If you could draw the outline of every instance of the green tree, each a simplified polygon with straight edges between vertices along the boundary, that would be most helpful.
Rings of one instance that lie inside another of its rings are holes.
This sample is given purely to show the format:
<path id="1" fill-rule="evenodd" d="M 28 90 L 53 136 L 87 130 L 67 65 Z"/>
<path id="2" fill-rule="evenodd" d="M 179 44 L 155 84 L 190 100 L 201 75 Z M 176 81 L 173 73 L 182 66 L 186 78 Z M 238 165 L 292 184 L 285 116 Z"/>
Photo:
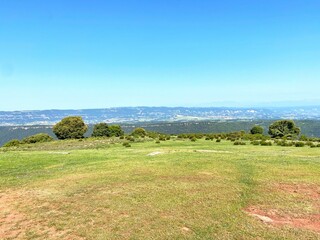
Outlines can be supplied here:
<path id="1" fill-rule="evenodd" d="M 122 130 L 121 126 L 117 125 L 113 125 L 109 126 L 108 124 L 104 123 L 99 123 L 95 125 L 94 126 L 93 132 L 92 136 L 95 137 L 113 137 L 111 136 L 119 137 L 124 135 L 124 131 Z"/>
<path id="2" fill-rule="evenodd" d="M 252 127 L 250 131 L 251 134 L 263 134 L 264 130 L 263 127 L 256 125 Z"/>
<path id="3" fill-rule="evenodd" d="M 300 133 L 300 128 L 296 126 L 295 122 L 292 120 L 280 120 L 274 122 L 269 126 L 269 130 L 268 132 L 271 136 L 273 138 L 279 138 L 286 137 L 293 138 L 297 137 Z"/>
<path id="4" fill-rule="evenodd" d="M 110 137 L 111 136 L 119 137 L 124 135 L 124 131 L 122 129 L 120 125 L 113 125 L 109 126 Z"/>
<path id="5" fill-rule="evenodd" d="M 110 133 L 108 124 L 104 123 L 97 123 L 99 124 L 95 124 L 93 130 L 92 137 L 110 137 Z"/>
<path id="6" fill-rule="evenodd" d="M 80 116 L 71 116 L 63 119 L 55 125 L 54 124 L 53 131 L 55 135 L 56 135 L 58 139 L 79 139 L 84 137 L 84 135 L 88 128 Z"/>
<path id="7" fill-rule="evenodd" d="M 145 137 L 147 134 L 146 130 L 143 128 L 142 128 L 138 127 L 140 128 L 135 128 L 132 133 L 131 135 L 141 137 Z"/>

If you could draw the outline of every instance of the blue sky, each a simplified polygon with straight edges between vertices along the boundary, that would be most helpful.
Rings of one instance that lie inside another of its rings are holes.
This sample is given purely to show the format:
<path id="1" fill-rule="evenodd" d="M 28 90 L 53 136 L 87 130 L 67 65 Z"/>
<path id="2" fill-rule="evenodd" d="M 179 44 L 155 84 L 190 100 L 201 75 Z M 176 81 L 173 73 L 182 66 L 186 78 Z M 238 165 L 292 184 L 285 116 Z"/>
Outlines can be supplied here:
<path id="1" fill-rule="evenodd" d="M 149 1 L 145 0 L 115 0 L 105 1 L 93 0 L 35 1 L 1 0 L 0 8 L 0 110 L 101 108 L 123 106 L 256 106 L 268 103 L 309 104 L 320 104 L 320 0 L 226 0 L 222 1 L 160 0 Z"/>

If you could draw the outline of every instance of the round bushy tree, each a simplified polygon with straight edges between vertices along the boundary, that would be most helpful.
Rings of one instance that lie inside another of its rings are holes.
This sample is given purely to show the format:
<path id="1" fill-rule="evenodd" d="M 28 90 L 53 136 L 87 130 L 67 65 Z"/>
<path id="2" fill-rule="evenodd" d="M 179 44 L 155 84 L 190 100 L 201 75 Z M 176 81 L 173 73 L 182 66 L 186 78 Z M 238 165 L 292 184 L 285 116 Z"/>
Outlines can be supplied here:
<path id="1" fill-rule="evenodd" d="M 99 124 L 95 124 L 93 130 L 92 137 L 109 137 L 110 135 L 109 127 L 108 124 L 104 123 L 97 123 Z"/>
<path id="2" fill-rule="evenodd" d="M 269 127 L 269 132 L 268 132 L 271 136 L 273 138 L 292 137 L 297 137 L 300 133 L 300 128 L 296 126 L 295 122 L 292 120 L 280 120 L 272 123 Z"/>
<path id="3" fill-rule="evenodd" d="M 122 130 L 121 126 L 117 125 L 113 125 L 109 126 L 108 124 L 104 123 L 99 123 L 95 125 L 94 126 L 93 132 L 92 136 L 95 137 L 110 137 L 114 136 L 117 137 L 122 136 L 124 135 L 124 131 Z"/>
<path id="4" fill-rule="evenodd" d="M 135 128 L 132 133 L 133 136 L 145 137 L 147 134 L 146 130 L 143 128 Z"/>
<path id="5" fill-rule="evenodd" d="M 109 126 L 110 137 L 111 136 L 119 137 L 124 135 L 124 131 L 122 129 L 120 125 L 113 125 Z"/>
<path id="6" fill-rule="evenodd" d="M 53 129 L 54 134 L 56 135 L 58 139 L 79 139 L 84 137 L 84 135 L 88 128 L 80 116 L 70 116 L 72 117 L 67 117 L 63 119 L 54 126 Z"/>
<path id="7" fill-rule="evenodd" d="M 263 127 L 256 125 L 255 127 L 254 125 L 250 131 L 251 134 L 263 134 L 264 130 Z"/>

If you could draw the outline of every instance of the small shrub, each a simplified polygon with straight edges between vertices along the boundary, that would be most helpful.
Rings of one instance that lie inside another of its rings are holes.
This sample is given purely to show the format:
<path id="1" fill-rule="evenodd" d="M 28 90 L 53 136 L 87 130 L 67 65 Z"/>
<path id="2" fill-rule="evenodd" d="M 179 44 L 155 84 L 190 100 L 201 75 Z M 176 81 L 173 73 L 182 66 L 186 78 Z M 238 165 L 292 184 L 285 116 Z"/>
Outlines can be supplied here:
<path id="1" fill-rule="evenodd" d="M 301 141 L 309 141 L 309 138 L 305 135 L 301 135 L 299 139 Z"/>
<path id="2" fill-rule="evenodd" d="M 313 144 L 313 142 L 309 141 L 307 141 L 306 144 L 308 146 L 312 146 Z"/>
<path id="3" fill-rule="evenodd" d="M 305 143 L 300 141 L 299 142 L 295 142 L 294 146 L 295 144 L 295 147 L 304 147 L 305 145 Z"/>
<path id="4" fill-rule="evenodd" d="M 294 144 L 290 141 L 282 140 L 278 140 L 274 142 L 279 146 L 288 147 L 288 146 L 292 146 Z"/>
<path id="5" fill-rule="evenodd" d="M 15 147 L 20 145 L 21 143 L 18 139 L 15 139 L 11 140 L 3 145 L 3 147 Z"/>
<path id="6" fill-rule="evenodd" d="M 252 141 L 251 144 L 256 146 L 259 145 L 260 145 L 260 141 L 254 140 L 256 141 Z"/>
<path id="7" fill-rule="evenodd" d="M 192 142 L 196 142 L 197 138 L 193 137 L 190 139 Z"/>
<path id="8" fill-rule="evenodd" d="M 272 146 L 272 142 L 268 141 L 261 141 L 260 144 L 262 146 Z"/>
<path id="9" fill-rule="evenodd" d="M 293 142 L 289 141 L 291 142 L 287 142 L 285 146 L 293 146 Z"/>
<path id="10" fill-rule="evenodd" d="M 134 142 L 135 141 L 134 137 L 130 136 L 127 136 L 125 139 L 131 142 Z"/>
<path id="11" fill-rule="evenodd" d="M 166 138 L 162 136 L 160 138 L 159 136 L 159 141 L 166 141 Z"/>
<path id="12" fill-rule="evenodd" d="M 129 142 L 124 142 L 122 145 L 125 147 L 131 147 L 131 146 Z"/>
<path id="13" fill-rule="evenodd" d="M 236 141 L 235 140 L 234 145 L 246 145 L 246 143 L 242 141 Z"/>
<path id="14" fill-rule="evenodd" d="M 48 142 L 53 141 L 53 138 L 47 134 L 43 133 L 41 133 L 27 137 L 22 140 L 22 143 L 29 144 L 45 142 Z"/>
<path id="15" fill-rule="evenodd" d="M 221 142 L 221 139 L 217 139 L 216 142 L 219 143 Z"/>
<path id="16" fill-rule="evenodd" d="M 160 141 L 158 140 L 154 143 L 160 144 Z"/>

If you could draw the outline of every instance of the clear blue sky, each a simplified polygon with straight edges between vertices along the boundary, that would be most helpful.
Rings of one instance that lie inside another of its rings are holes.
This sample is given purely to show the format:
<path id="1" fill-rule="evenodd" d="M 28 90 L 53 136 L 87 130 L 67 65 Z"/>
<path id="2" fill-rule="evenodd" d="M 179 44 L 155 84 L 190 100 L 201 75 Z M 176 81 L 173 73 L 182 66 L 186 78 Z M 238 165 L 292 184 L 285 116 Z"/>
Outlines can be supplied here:
<path id="1" fill-rule="evenodd" d="M 37 0 L 1 0 L 0 8 L 0 110 L 54 109 L 97 108 L 123 106 L 189 106 L 256 105 L 267 102 L 297 102 L 320 105 L 320 0 L 225 0 L 221 1 L 169 0 L 111 0 L 107 1 L 91 0 Z"/>

